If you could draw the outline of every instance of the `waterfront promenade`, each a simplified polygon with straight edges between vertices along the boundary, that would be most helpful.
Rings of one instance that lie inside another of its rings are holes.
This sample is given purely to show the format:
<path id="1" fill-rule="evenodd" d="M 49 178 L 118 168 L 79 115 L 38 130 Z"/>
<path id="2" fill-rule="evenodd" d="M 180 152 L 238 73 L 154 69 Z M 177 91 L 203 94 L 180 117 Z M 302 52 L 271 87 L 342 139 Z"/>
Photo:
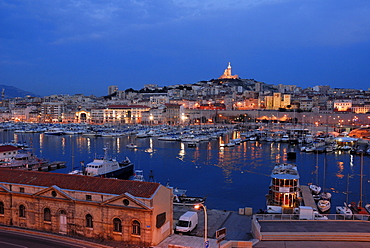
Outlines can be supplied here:
<path id="1" fill-rule="evenodd" d="M 207 209 L 208 221 L 208 228 L 210 247 L 219 247 L 214 233 L 222 227 L 226 227 L 226 240 L 220 243 L 221 247 L 227 247 L 228 242 L 233 241 L 239 242 L 240 247 L 256 247 L 260 248 L 264 247 L 268 248 L 293 247 L 314 247 L 318 248 L 325 247 L 346 247 L 350 246 L 357 247 L 370 247 L 370 221 L 364 221 L 334 220 L 304 221 L 293 220 L 289 221 L 280 220 L 274 221 L 259 221 L 262 240 L 255 239 L 252 235 L 252 216 L 242 215 L 234 211 L 227 211 L 212 209 Z M 174 234 L 170 236 L 154 248 L 166 248 L 170 245 L 189 247 L 202 248 L 204 240 L 204 216 L 202 211 L 199 211 L 199 223 L 197 228 L 191 234 Z M 181 214 L 187 211 L 194 211 L 188 207 L 175 206 L 174 211 L 174 225 Z"/>
<path id="2" fill-rule="evenodd" d="M 274 233 L 281 240 L 264 240 L 260 241 L 252 237 L 251 232 L 251 228 L 252 216 L 241 215 L 237 212 L 212 209 L 207 209 L 209 237 L 209 247 L 214 248 L 219 247 L 215 235 L 215 231 L 221 227 L 227 227 L 226 240 L 220 243 L 221 248 L 237 247 L 274 248 L 304 248 L 308 247 L 323 248 L 344 248 L 348 247 L 365 248 L 370 247 L 370 221 L 269 221 L 260 221 L 262 232 Z M 163 248 L 174 247 L 178 248 L 183 247 L 204 248 L 204 239 L 203 235 L 204 229 L 204 215 L 199 211 L 199 223 L 196 231 L 188 235 L 172 234 L 159 244 L 151 248 Z M 104 240 L 97 241 L 90 239 L 73 237 L 75 243 L 80 244 L 86 247 L 107 247 L 123 248 L 132 247 L 139 248 L 139 246 L 131 246 L 118 241 Z M 14 231 L 26 232 L 30 234 L 50 236 L 51 239 L 70 239 L 71 237 L 58 234 L 42 233 L 37 231 L 26 229 L 2 226 L 0 229 L 10 229 Z M 351 241 L 338 241 L 341 236 L 348 233 L 367 234 L 369 238 L 363 241 L 357 241 L 354 239 Z M 326 241 L 318 239 L 314 240 L 307 239 L 307 236 L 312 235 L 313 231 L 317 233 L 335 235 L 339 239 L 330 241 Z M 192 210 L 187 207 L 174 207 L 174 215 L 179 216 L 184 211 Z M 284 240 L 284 236 L 289 233 L 295 235 L 295 240 Z M 231 241 L 235 241 L 232 246 Z"/>

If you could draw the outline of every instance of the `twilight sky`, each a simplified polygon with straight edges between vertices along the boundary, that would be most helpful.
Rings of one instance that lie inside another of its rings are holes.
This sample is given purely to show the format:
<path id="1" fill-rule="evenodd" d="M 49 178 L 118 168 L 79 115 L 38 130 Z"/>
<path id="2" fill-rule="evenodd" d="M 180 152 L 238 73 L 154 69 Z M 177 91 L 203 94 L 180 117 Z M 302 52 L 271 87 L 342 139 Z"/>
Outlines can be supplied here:
<path id="1" fill-rule="evenodd" d="M 0 84 L 14 86 L 40 95 L 63 94 L 106 95 L 108 85 L 117 85 L 121 91 L 128 88 L 140 89 L 146 84 L 154 83 L 161 86 L 190 83 L 219 77 L 231 61 L 233 75 L 237 74 L 242 78 L 250 78 L 270 84 L 289 84 L 305 88 L 317 85 L 328 85 L 335 87 L 366 89 L 370 87 L 370 0 L 173 0 L 0 0 Z"/>

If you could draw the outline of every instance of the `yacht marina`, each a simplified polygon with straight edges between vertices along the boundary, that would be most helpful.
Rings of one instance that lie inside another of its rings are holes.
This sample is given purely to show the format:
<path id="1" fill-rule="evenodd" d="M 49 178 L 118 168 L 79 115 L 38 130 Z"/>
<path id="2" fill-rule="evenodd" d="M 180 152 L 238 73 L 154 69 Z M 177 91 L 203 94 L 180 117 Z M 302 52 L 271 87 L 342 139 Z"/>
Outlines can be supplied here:
<path id="1" fill-rule="evenodd" d="M 342 148 L 348 145 L 354 148 L 360 145 L 367 148 L 366 143 L 362 144 L 354 141 L 342 143 L 334 141 L 338 136 L 318 137 L 308 131 L 291 129 L 287 132 L 273 132 L 266 129 L 248 130 L 231 126 L 198 126 L 190 127 L 168 126 L 113 126 L 63 125 L 52 126 L 55 132 L 45 131 L 53 129 L 49 125 L 19 124 L 3 126 L 0 135 L 1 143 L 27 144 L 38 158 L 44 157 L 54 161 L 66 161 L 66 168 L 59 168 L 53 172 L 68 173 L 81 168 L 81 162 L 87 163 L 94 160 L 105 146 L 119 162 L 129 157 L 136 169 L 142 170 L 144 178 L 148 178 L 149 172 L 153 172 L 155 181 L 164 184 L 169 181 L 172 186 L 187 190 L 187 195 L 204 197 L 207 207 L 216 209 L 235 210 L 245 207 L 251 207 L 255 213 L 260 209 L 266 209 L 266 192 L 271 180 L 271 172 L 277 164 L 294 163 L 299 171 L 300 185 L 314 184 L 322 187 L 323 191 L 329 192 L 332 196 L 330 213 L 335 213 L 337 206 L 343 206 L 343 202 L 350 204 L 362 200 L 363 206 L 369 203 L 369 158 L 364 148 L 362 153 Z M 310 140 L 317 143 L 316 147 L 333 145 L 333 150 L 322 152 L 318 150 L 311 152 L 303 151 L 302 147 L 311 145 Z M 365 160 L 362 176 L 362 194 L 360 194 L 360 167 L 361 159 Z M 292 159 L 287 156 L 288 152 L 293 152 L 296 156 Z M 346 175 L 351 175 L 348 184 Z M 307 141 L 299 140 L 306 137 Z"/>

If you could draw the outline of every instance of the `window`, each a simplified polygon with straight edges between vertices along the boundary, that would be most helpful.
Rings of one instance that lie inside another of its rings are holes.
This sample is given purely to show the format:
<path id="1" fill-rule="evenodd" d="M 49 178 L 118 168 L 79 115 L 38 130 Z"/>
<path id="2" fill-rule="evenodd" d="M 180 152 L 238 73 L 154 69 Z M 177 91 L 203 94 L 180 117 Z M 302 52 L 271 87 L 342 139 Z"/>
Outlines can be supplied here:
<path id="1" fill-rule="evenodd" d="M 89 214 L 87 214 L 86 217 L 86 227 L 93 228 L 93 219 L 91 215 Z"/>
<path id="2" fill-rule="evenodd" d="M 49 208 L 45 208 L 44 211 L 44 221 L 51 221 L 51 212 Z"/>
<path id="3" fill-rule="evenodd" d="M 20 205 L 19 208 L 19 217 L 25 217 L 26 213 L 26 209 L 24 205 Z"/>
<path id="4" fill-rule="evenodd" d="M 0 214 L 4 214 L 4 203 L 2 202 L 0 202 Z"/>
<path id="5" fill-rule="evenodd" d="M 25 192 L 23 187 L 20 187 L 20 192 L 23 193 Z"/>
<path id="6" fill-rule="evenodd" d="M 122 227 L 121 220 L 119 218 L 115 218 L 113 221 L 114 227 L 114 232 L 122 232 Z"/>
<path id="7" fill-rule="evenodd" d="M 132 234 L 136 235 L 140 235 L 140 223 L 136 220 L 134 220 L 132 224 Z"/>
<path id="8" fill-rule="evenodd" d="M 127 206 L 129 205 L 129 200 L 125 199 L 124 198 L 123 203 L 126 207 Z"/>
<path id="9" fill-rule="evenodd" d="M 157 215 L 156 218 L 156 227 L 159 228 L 165 223 L 166 219 L 166 212 L 164 212 L 162 213 Z"/>
<path id="10" fill-rule="evenodd" d="M 90 195 L 86 195 L 86 199 L 87 201 L 91 201 L 92 200 L 92 196 Z"/>

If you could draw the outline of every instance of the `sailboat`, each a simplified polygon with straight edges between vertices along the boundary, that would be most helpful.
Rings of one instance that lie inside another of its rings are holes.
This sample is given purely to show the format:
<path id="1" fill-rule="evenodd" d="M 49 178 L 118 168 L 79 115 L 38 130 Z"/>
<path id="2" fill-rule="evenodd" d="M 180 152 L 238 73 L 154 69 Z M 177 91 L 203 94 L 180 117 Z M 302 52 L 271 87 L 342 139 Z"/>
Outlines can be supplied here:
<path id="1" fill-rule="evenodd" d="M 360 214 L 367 215 L 368 213 L 366 209 L 367 208 L 362 207 L 363 201 L 363 165 L 363 154 L 361 154 L 360 171 L 360 199 L 358 203 L 356 205 L 356 202 L 352 202 L 350 207 L 354 214 Z"/>
<path id="2" fill-rule="evenodd" d="M 330 201 L 332 196 L 330 192 L 326 192 L 325 190 L 326 172 L 326 158 L 325 156 L 324 163 L 324 178 L 323 191 L 320 195 L 320 199 L 317 204 L 318 209 L 321 213 L 325 213 L 329 212 L 331 207 L 331 203 Z"/>
<path id="3" fill-rule="evenodd" d="M 336 213 L 339 214 L 343 215 L 344 218 L 351 219 L 353 215 L 353 213 L 351 209 L 347 204 L 348 200 L 349 188 L 349 180 L 350 176 L 351 175 L 347 174 L 347 182 L 346 197 L 346 201 L 345 203 L 344 201 L 344 206 L 336 206 Z"/>
<path id="4" fill-rule="evenodd" d="M 315 171 L 316 177 L 316 184 L 310 184 L 309 186 L 310 190 L 314 197 L 314 199 L 320 200 L 321 198 L 320 196 L 319 198 L 320 191 L 321 193 L 321 188 L 318 184 L 318 152 L 316 155 L 316 173 Z"/>

